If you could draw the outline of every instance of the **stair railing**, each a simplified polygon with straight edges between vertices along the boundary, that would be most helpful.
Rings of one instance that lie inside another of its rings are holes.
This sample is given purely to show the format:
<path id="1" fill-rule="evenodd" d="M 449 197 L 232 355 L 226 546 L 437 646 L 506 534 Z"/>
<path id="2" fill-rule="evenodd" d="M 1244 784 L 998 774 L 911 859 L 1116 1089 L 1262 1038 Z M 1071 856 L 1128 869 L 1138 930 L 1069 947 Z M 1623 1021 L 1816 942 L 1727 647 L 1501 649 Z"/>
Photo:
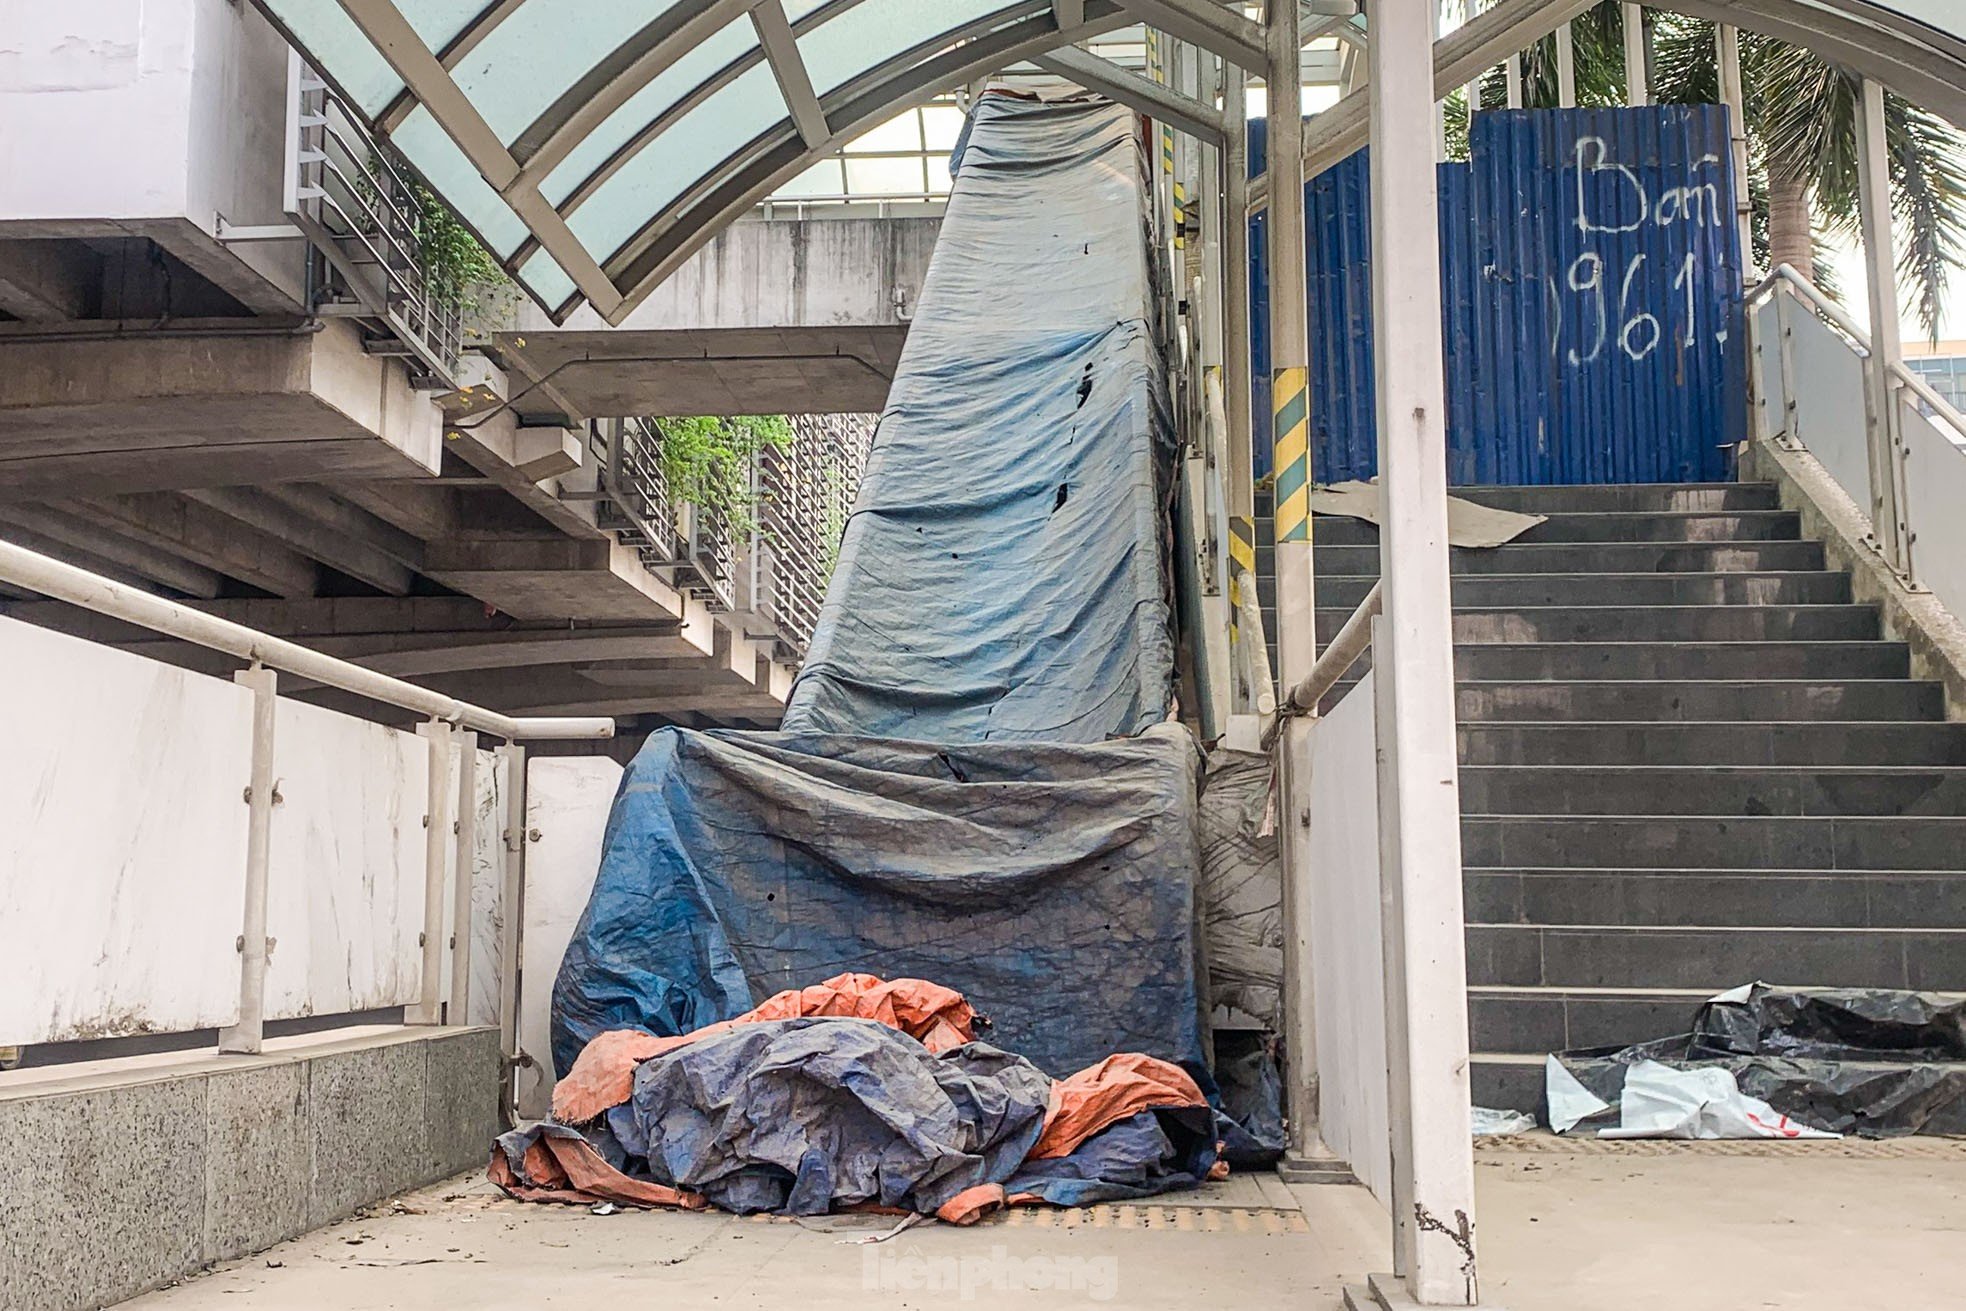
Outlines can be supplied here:
<path id="1" fill-rule="evenodd" d="M 1819 462 L 1871 522 L 1866 542 L 1909 590 L 1934 592 L 1956 616 L 1966 616 L 1966 519 L 1958 510 L 1966 501 L 1966 417 L 1901 360 L 1889 360 L 1882 371 L 1871 366 L 1874 348 L 1868 332 L 1792 267 L 1783 264 L 1749 294 L 1745 303 L 1756 436 L 1785 450 L 1807 452 Z M 1898 558 L 1894 560 L 1877 525 L 1887 506 L 1896 506 Z"/>

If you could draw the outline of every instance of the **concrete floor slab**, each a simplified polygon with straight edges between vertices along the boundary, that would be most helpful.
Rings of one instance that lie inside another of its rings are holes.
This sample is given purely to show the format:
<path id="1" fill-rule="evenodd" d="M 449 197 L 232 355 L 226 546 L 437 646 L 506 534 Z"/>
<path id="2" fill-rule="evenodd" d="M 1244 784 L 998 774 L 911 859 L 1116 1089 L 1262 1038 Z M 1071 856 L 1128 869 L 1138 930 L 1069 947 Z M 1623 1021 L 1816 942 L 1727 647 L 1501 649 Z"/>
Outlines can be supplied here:
<path id="1" fill-rule="evenodd" d="M 1015 1210 L 966 1231 L 925 1224 L 875 1246 L 849 1242 L 891 1228 L 892 1220 L 846 1217 L 800 1222 L 710 1214 L 614 1213 L 510 1202 L 473 1174 L 434 1186 L 129 1304 L 144 1311 L 216 1311 L 220 1308 L 536 1307 L 614 1305 L 801 1307 L 801 1311 L 971 1304 L 1019 1307 L 1341 1306 L 1342 1287 L 1388 1264 L 1385 1212 L 1358 1186 L 1281 1187 L 1252 1177 L 1209 1194 L 1078 1212 Z M 1769 1307 L 1803 1310 L 1935 1301 L 1928 1291 L 1966 1284 L 1966 1144 L 1925 1140 L 1883 1144 L 1636 1144 L 1583 1146 L 1538 1139 L 1482 1147 L 1477 1156 L 1485 1301 L 1520 1311 L 1608 1311 L 1657 1305 L 1687 1311 Z M 1302 1211 L 1260 1205 L 1291 1194 Z"/>

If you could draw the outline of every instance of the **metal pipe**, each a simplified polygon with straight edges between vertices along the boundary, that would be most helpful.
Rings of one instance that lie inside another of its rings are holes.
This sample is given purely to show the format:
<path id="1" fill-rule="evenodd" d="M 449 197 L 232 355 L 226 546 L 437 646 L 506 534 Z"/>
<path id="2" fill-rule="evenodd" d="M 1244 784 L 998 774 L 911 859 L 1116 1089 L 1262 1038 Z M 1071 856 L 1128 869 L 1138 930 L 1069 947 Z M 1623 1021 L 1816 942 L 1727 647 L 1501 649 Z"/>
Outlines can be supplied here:
<path id="1" fill-rule="evenodd" d="M 0 539 L 0 580 L 122 621 L 419 714 L 509 740 L 611 738 L 615 722 L 609 718 L 512 717 L 476 706 L 114 581 Z"/>
<path id="2" fill-rule="evenodd" d="M 1728 108 L 1731 151 L 1730 163 L 1736 200 L 1736 223 L 1744 283 L 1752 280 L 1753 252 L 1748 151 L 1745 117 L 1745 96 L 1741 70 L 1739 32 L 1735 25 L 1716 24 L 1718 88 L 1722 101 Z"/>
<path id="3" fill-rule="evenodd" d="M 1313 713 L 1323 697 L 1371 646 L 1372 620 L 1382 611 L 1382 582 L 1375 581 L 1367 596 L 1355 609 L 1338 632 L 1325 646 L 1309 674 L 1292 688 L 1284 702 L 1284 713 Z"/>

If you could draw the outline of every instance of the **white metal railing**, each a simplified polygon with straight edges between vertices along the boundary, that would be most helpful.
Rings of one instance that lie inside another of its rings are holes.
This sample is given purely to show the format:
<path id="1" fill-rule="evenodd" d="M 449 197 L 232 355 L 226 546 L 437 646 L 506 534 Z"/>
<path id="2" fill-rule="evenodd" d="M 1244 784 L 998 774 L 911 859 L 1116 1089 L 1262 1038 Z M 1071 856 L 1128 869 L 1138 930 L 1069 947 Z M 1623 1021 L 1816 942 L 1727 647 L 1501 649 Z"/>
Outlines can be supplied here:
<path id="1" fill-rule="evenodd" d="M 309 836 L 291 827 L 276 845 L 273 808 L 282 802 L 274 752 L 275 724 L 284 722 L 320 752 L 350 753 L 339 773 L 332 762 L 288 755 L 288 775 L 306 774 L 322 782 L 317 796 L 297 800 L 310 817 L 306 825 L 332 830 L 337 815 L 370 835 L 356 841 L 356 852 L 369 853 L 365 843 L 379 841 L 394 854 L 381 859 L 393 868 L 406 838 L 397 811 L 405 802 L 406 761 L 415 754 L 402 734 L 312 706 L 277 699 L 277 670 L 426 717 L 420 729 L 427 768 L 420 899 L 404 885 L 404 906 L 375 904 L 365 913 L 336 908 L 331 933 L 346 936 L 350 949 L 376 962 L 370 1000 L 401 1001 L 411 1022 L 465 1024 L 470 1008 L 473 855 L 477 850 L 478 732 L 503 739 L 507 802 L 503 838 L 507 869 L 501 904 L 516 905 L 523 822 L 524 756 L 518 742 L 542 739 L 595 739 L 613 736 L 611 718 L 518 718 L 464 702 L 91 573 L 0 540 L 0 582 L 237 658 L 249 665 L 233 680 L 251 694 L 249 776 L 243 799 L 248 809 L 241 845 L 244 861 L 241 931 L 237 939 L 239 977 L 236 1022 L 221 1028 L 221 1051 L 258 1052 L 268 1005 L 269 915 L 274 898 L 300 921 L 306 939 L 328 930 L 308 923 L 309 898 L 293 906 L 294 888 L 283 882 L 269 898 L 269 873 L 276 847 L 297 864 L 321 859 Z M 192 751 L 157 777 L 140 774 L 122 780 L 141 795 L 126 798 L 98 797 L 98 805 L 149 810 L 171 787 L 192 788 L 208 803 L 231 784 L 209 775 L 215 764 Z M 139 1006 L 113 1010 L 120 1018 L 87 1026 L 92 1037 L 151 1031 L 161 1026 Z M 390 963 L 404 914 L 416 931 L 415 993 L 403 999 L 411 968 Z M 516 923 L 507 915 L 501 952 L 502 991 L 508 993 L 516 967 Z M 67 670 L 43 651 L 37 665 L 50 685 L 32 694 L 60 699 Z M 315 1006 L 306 981 L 286 976 L 282 995 L 309 1013 L 337 1008 Z M 220 824 L 211 837 L 214 851 L 189 850 L 186 861 L 200 868 L 223 863 Z M 120 652 L 108 653 L 121 659 L 122 681 L 143 681 L 131 668 L 169 668 Z M 119 694 L 144 721 L 160 710 L 126 687 Z M 215 690 L 229 685 L 200 678 L 201 697 L 213 706 L 234 705 Z M 385 941 L 354 939 L 364 926 L 379 934 L 378 922 L 396 926 Z M 502 995 L 498 1010 L 501 1026 L 511 1026 L 510 998 Z M 342 861 L 330 858 L 325 869 L 310 871 L 332 881 Z M 373 798 L 390 811 L 382 816 L 365 814 Z M 206 1006 L 183 1012 L 194 1017 L 211 1012 L 209 985 Z M 13 640 L 27 643 L 30 629 L 18 626 Z M 450 951 L 448 1011 L 443 968 Z M 147 978 L 138 970 L 135 983 L 123 979 L 124 993 Z M 106 970 L 116 971 L 112 956 L 98 953 Z M 149 743 L 167 754 L 180 743 Z M 47 750 L 66 750 L 59 733 Z M 236 755 L 239 744 L 213 742 Z M 309 950 L 304 942 L 286 949 L 292 954 Z M 365 885 L 364 870 L 355 868 L 352 875 Z"/>
<path id="2" fill-rule="evenodd" d="M 317 313 L 349 313 L 372 320 L 398 342 L 417 379 L 445 389 L 455 388 L 463 339 L 462 304 L 435 285 L 420 233 L 422 206 L 418 185 L 316 72 L 290 52 L 284 210 L 289 221 L 310 242 L 310 284 L 310 292 L 323 297 Z"/>
<path id="3" fill-rule="evenodd" d="M 1966 531 L 1958 508 L 1966 503 L 1966 417 L 1901 360 L 1877 361 L 1870 335 L 1804 276 L 1784 264 L 1747 295 L 1746 307 L 1756 437 L 1813 455 L 1870 521 L 1868 543 L 1909 589 L 1933 591 L 1955 615 L 1966 615 Z"/>

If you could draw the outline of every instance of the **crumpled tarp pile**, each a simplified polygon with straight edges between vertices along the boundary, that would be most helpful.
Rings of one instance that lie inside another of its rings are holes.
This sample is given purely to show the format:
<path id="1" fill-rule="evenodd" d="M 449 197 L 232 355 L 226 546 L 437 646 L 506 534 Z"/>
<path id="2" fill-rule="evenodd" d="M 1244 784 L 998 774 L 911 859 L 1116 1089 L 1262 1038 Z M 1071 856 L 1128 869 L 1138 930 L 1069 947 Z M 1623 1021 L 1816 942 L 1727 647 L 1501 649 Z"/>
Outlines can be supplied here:
<path id="1" fill-rule="evenodd" d="M 1557 1132 L 1616 1113 L 1620 1121 L 1602 1136 L 1799 1137 L 1851 1134 L 1866 1137 L 1966 1134 L 1966 998 L 1892 989 L 1775 987 L 1759 982 L 1723 992 L 1700 1006 L 1688 1033 L 1619 1048 L 1580 1049 L 1549 1058 L 1545 1107 Z"/>
<path id="2" fill-rule="evenodd" d="M 489 1177 L 520 1199 L 811 1215 L 866 1208 L 935 1216 L 960 1225 L 1007 1204 L 1083 1205 L 1195 1186 L 1217 1169 L 1217 1119 L 1196 1083 L 1176 1065 L 1136 1053 L 1114 1055 L 1065 1079 L 1054 1080 L 1028 1059 L 974 1039 L 975 1014 L 961 995 L 924 980 L 849 974 L 776 996 L 742 1016 L 675 1037 L 614 1030 L 589 1042 L 555 1092 L 553 1121 L 507 1133 L 494 1147 Z"/>

